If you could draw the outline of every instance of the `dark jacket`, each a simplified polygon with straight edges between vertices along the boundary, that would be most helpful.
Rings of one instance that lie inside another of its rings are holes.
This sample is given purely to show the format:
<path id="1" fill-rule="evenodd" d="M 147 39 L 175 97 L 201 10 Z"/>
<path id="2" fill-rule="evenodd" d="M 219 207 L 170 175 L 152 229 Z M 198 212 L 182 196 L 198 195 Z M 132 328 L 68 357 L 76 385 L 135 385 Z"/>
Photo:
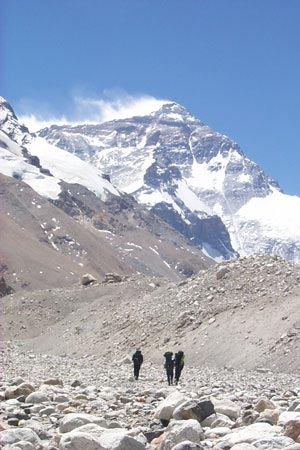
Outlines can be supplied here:
<path id="1" fill-rule="evenodd" d="M 140 367 L 143 362 L 143 356 L 141 352 L 142 351 L 137 350 L 133 355 L 132 360 L 134 364 L 135 365 Z"/>

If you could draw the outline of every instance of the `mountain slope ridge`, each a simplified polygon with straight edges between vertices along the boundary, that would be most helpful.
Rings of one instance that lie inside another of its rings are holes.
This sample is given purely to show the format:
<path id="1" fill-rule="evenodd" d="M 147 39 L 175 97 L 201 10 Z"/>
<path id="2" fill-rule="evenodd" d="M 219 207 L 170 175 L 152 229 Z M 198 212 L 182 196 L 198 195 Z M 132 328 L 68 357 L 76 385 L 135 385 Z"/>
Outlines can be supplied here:
<path id="1" fill-rule="evenodd" d="M 206 126 L 180 105 L 171 102 L 165 104 L 158 110 L 146 116 L 136 117 L 108 122 L 97 125 L 86 125 L 73 127 L 55 126 L 40 131 L 39 135 L 85 160 L 89 161 L 109 175 L 113 184 L 124 191 L 132 194 L 138 201 L 159 214 L 175 228 L 191 240 L 196 239 L 199 248 L 210 248 L 211 255 L 215 258 L 230 258 L 238 252 L 241 256 L 262 252 L 280 255 L 295 262 L 300 262 L 300 250 L 298 242 L 300 238 L 300 198 L 289 196 L 283 193 L 275 180 L 270 177 L 255 163 L 247 157 L 236 142 Z M 203 219 L 210 220 L 211 217 L 218 217 L 219 225 L 214 234 L 219 238 L 206 242 L 196 224 Z M 279 221 L 277 212 L 276 201 L 283 211 Z"/>

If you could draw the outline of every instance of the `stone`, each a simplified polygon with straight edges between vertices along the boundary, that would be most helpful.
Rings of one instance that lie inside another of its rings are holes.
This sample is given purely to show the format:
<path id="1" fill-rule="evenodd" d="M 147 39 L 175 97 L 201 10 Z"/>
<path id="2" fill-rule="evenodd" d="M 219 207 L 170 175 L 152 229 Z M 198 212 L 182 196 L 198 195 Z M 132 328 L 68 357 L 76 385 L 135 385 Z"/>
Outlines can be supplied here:
<path id="1" fill-rule="evenodd" d="M 276 436 L 279 432 L 279 428 L 270 425 L 265 423 L 256 423 L 236 430 L 229 434 L 225 436 L 220 438 L 217 442 L 218 445 L 221 445 L 222 448 L 230 448 L 237 444 L 246 443 L 253 444 L 260 439 L 272 438 Z"/>
<path id="2" fill-rule="evenodd" d="M 260 418 L 265 418 L 269 420 L 270 421 L 272 425 L 276 425 L 278 422 L 280 411 L 278 410 L 265 409 L 261 414 L 260 412 Z"/>
<path id="3" fill-rule="evenodd" d="M 24 441 L 20 441 L 18 442 L 8 446 L 5 446 L 3 450 L 35 450 L 35 448 L 33 444 L 29 442 Z"/>
<path id="4" fill-rule="evenodd" d="M 216 279 L 219 280 L 225 277 L 226 274 L 230 272 L 230 271 L 227 267 L 223 266 L 220 266 L 216 273 Z"/>
<path id="5" fill-rule="evenodd" d="M 20 385 L 7 387 L 5 391 L 5 398 L 8 399 L 14 399 L 24 395 L 26 397 L 31 393 L 35 391 L 35 389 L 31 384 L 27 383 L 21 383 Z"/>
<path id="6" fill-rule="evenodd" d="M 213 414 L 215 414 L 214 405 L 210 400 L 205 401 L 195 400 L 189 400 L 176 407 L 173 413 L 173 418 L 177 420 L 194 419 L 200 423 L 208 417 Z"/>
<path id="7" fill-rule="evenodd" d="M 297 440 L 300 434 L 300 420 L 290 420 L 284 424 L 283 430 L 283 434 L 291 438 L 295 441 Z"/>
<path id="8" fill-rule="evenodd" d="M 145 450 L 145 445 L 140 442 L 132 437 L 125 434 L 117 433 L 110 433 L 104 432 L 100 438 L 100 442 L 103 449 L 112 450 Z"/>
<path id="9" fill-rule="evenodd" d="M 236 419 L 239 417 L 241 409 L 240 408 L 237 404 L 232 401 L 228 399 L 219 400 L 215 399 L 212 400 L 216 412 L 220 413 L 230 418 L 231 419 Z"/>
<path id="10" fill-rule="evenodd" d="M 61 379 L 59 378 L 50 378 L 48 379 L 43 381 L 42 384 L 50 385 L 55 386 L 63 386 L 63 383 Z"/>
<path id="11" fill-rule="evenodd" d="M 279 416 L 278 421 L 278 425 L 280 426 L 284 426 L 285 424 L 286 423 L 291 420 L 300 420 L 300 412 L 284 411 Z"/>
<path id="12" fill-rule="evenodd" d="M 114 273 L 107 273 L 105 276 L 105 282 L 108 283 L 118 283 L 122 281 L 122 277 L 118 274 Z"/>
<path id="13" fill-rule="evenodd" d="M 172 446 L 172 450 L 204 450 L 204 447 L 201 445 L 197 443 L 192 442 L 188 440 L 186 440 L 178 444 L 176 444 L 173 448 Z"/>
<path id="14" fill-rule="evenodd" d="M 260 413 L 267 409 L 276 409 L 277 407 L 277 405 L 272 401 L 266 398 L 262 398 L 255 404 L 254 408 L 256 411 Z"/>
<path id="15" fill-rule="evenodd" d="M 171 418 L 176 407 L 180 405 L 182 403 L 186 401 L 186 397 L 179 391 L 178 392 L 177 390 L 172 393 L 159 404 L 155 412 L 155 413 L 154 417 L 159 419 L 162 420 L 169 421 Z"/>
<path id="16" fill-rule="evenodd" d="M 94 424 L 99 426 L 103 428 L 107 428 L 107 423 L 105 419 L 93 415 L 82 413 L 69 413 L 64 416 L 61 421 L 59 425 L 59 429 L 60 433 L 67 433 L 75 429 L 87 424 Z"/>
<path id="17" fill-rule="evenodd" d="M 204 439 L 204 434 L 199 422 L 193 419 L 182 421 L 172 421 L 168 426 L 166 432 L 166 436 L 164 440 L 160 444 L 159 450 L 171 450 L 175 445 L 187 440 L 196 443 L 200 444 L 200 440 Z"/>
<path id="18" fill-rule="evenodd" d="M 27 396 L 25 402 L 28 403 L 39 404 L 44 402 L 48 402 L 49 400 L 47 396 L 44 392 L 38 391 L 34 391 L 36 392 L 33 392 Z"/>
<path id="19" fill-rule="evenodd" d="M 237 444 L 232 447 L 231 446 L 231 450 L 257 450 L 256 447 L 251 444 L 243 443 L 239 443 L 241 444 Z"/>
<path id="20" fill-rule="evenodd" d="M 84 286 L 86 286 L 97 281 L 95 277 L 92 275 L 88 273 L 86 274 L 84 274 L 81 278 L 81 284 Z"/>
<path id="21" fill-rule="evenodd" d="M 42 449 L 42 444 L 40 439 L 34 431 L 29 428 L 14 428 L 2 431 L 0 434 L 0 448 L 2 448 L 6 445 L 11 445 L 20 441 L 30 442 L 34 447 L 35 450 L 39 450 Z"/>

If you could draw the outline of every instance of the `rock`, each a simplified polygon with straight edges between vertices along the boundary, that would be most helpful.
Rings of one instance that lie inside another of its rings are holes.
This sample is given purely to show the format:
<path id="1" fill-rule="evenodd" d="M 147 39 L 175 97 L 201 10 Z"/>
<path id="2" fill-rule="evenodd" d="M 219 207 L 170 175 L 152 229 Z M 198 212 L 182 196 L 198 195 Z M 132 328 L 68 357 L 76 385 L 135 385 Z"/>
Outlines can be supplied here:
<path id="1" fill-rule="evenodd" d="M 104 449 L 100 442 L 100 438 L 104 430 L 104 429 L 94 424 L 92 425 L 86 425 L 75 429 L 70 432 L 65 433 L 62 437 L 59 444 L 59 450 L 79 450 L 83 449 L 90 450 L 104 450 Z"/>
<path id="2" fill-rule="evenodd" d="M 84 286 L 86 286 L 97 281 L 95 277 L 92 275 L 88 273 L 84 275 L 81 278 L 81 284 Z"/>
<path id="3" fill-rule="evenodd" d="M 279 416 L 278 421 L 278 425 L 280 426 L 284 426 L 285 424 L 286 423 L 291 420 L 300 420 L 300 412 L 284 411 Z"/>
<path id="4" fill-rule="evenodd" d="M 214 406 L 210 400 L 205 401 L 195 400 L 189 400 L 176 407 L 173 413 L 173 418 L 177 420 L 194 419 L 200 423 L 212 414 L 215 414 Z"/>
<path id="5" fill-rule="evenodd" d="M 28 403 L 39 404 L 45 402 L 46 402 L 49 400 L 47 396 L 44 392 L 38 391 L 34 391 L 36 392 L 33 392 L 27 396 L 25 402 Z"/>
<path id="6" fill-rule="evenodd" d="M 227 267 L 223 266 L 220 266 L 216 273 L 216 279 L 219 280 L 225 277 L 226 274 L 230 272 L 230 271 Z"/>
<path id="7" fill-rule="evenodd" d="M 59 429 L 60 433 L 67 433 L 75 429 L 87 424 L 94 424 L 100 426 L 98 427 L 107 428 L 107 423 L 105 419 L 95 416 L 89 414 L 81 413 L 69 413 L 64 416 L 61 421 L 59 425 Z"/>
<path id="8" fill-rule="evenodd" d="M 160 444 L 159 450 L 170 450 L 177 444 L 179 444 L 186 440 L 194 443 L 198 443 L 204 438 L 204 434 L 199 422 L 193 419 L 191 419 L 184 421 L 175 421 L 170 423 L 167 428 L 166 433 L 165 439 Z"/>
<path id="9" fill-rule="evenodd" d="M 284 424 L 283 430 L 283 434 L 291 438 L 295 441 L 297 440 L 300 434 L 300 420 L 290 420 Z"/>
<path id="10" fill-rule="evenodd" d="M 20 441 L 18 442 L 8 446 L 5 446 L 3 450 L 35 450 L 35 449 L 34 445 L 29 442 L 24 441 Z"/>
<path id="11" fill-rule="evenodd" d="M 178 406 L 186 400 L 185 396 L 179 391 L 178 392 L 177 390 L 172 393 L 165 399 L 159 404 L 155 412 L 155 416 L 154 417 L 159 419 L 168 421 L 171 419 L 173 412 L 177 406 Z"/>
<path id="12" fill-rule="evenodd" d="M 122 277 L 119 275 L 115 273 L 107 273 L 105 276 L 105 282 L 108 283 L 118 283 L 122 281 Z"/>
<path id="13" fill-rule="evenodd" d="M 63 383 L 61 379 L 57 378 L 52 378 L 48 379 L 42 382 L 42 384 L 50 385 L 55 386 L 63 386 Z"/>
<path id="14" fill-rule="evenodd" d="M 254 407 L 255 410 L 260 413 L 267 409 L 276 409 L 277 405 L 272 401 L 266 398 L 261 398 L 256 404 Z"/>
<path id="15" fill-rule="evenodd" d="M 244 443 L 240 443 L 242 444 L 237 444 L 232 447 L 231 446 L 231 450 L 257 450 L 256 447 L 250 444 Z"/>
<path id="16" fill-rule="evenodd" d="M 221 438 L 216 443 L 223 448 L 230 448 L 237 444 L 246 443 L 253 444 L 260 439 L 273 438 L 280 432 L 278 428 L 265 423 L 255 423 L 237 430 Z"/>
<path id="17" fill-rule="evenodd" d="M 106 433 L 104 432 L 101 437 L 100 440 L 103 449 L 112 450 L 145 450 L 146 447 L 140 442 L 132 437 L 125 434 L 115 433 Z"/>
<path id="18" fill-rule="evenodd" d="M 20 385 L 16 386 L 10 386 L 6 388 L 5 393 L 5 398 L 8 399 L 13 399 L 23 395 L 27 397 L 29 394 L 35 391 L 35 389 L 31 384 L 27 383 L 21 383 Z"/>
<path id="19" fill-rule="evenodd" d="M 42 444 L 40 439 L 36 433 L 32 429 L 24 427 L 26 428 L 16 428 L 5 430 L 0 433 L 0 448 L 2 448 L 6 445 L 10 445 L 22 441 L 28 442 L 33 445 L 35 450 L 39 450 L 42 449 Z"/>
<path id="20" fill-rule="evenodd" d="M 278 422 L 279 417 L 280 413 L 280 411 L 278 410 L 265 409 L 260 415 L 260 418 L 264 418 L 269 420 L 270 421 L 272 425 L 276 425 Z"/>
<path id="21" fill-rule="evenodd" d="M 204 448 L 202 445 L 186 440 L 178 444 L 176 444 L 173 448 L 172 446 L 172 450 L 204 450 Z"/>
<path id="22" fill-rule="evenodd" d="M 235 424 L 236 423 L 229 418 L 230 417 L 224 416 L 222 417 L 217 418 L 212 422 L 211 427 L 213 429 L 219 427 L 225 427 L 232 428 Z"/>
<path id="23" fill-rule="evenodd" d="M 232 401 L 228 399 L 219 400 L 215 399 L 212 400 L 216 412 L 220 413 L 230 418 L 231 419 L 236 419 L 239 417 L 240 413 L 240 407 Z"/>

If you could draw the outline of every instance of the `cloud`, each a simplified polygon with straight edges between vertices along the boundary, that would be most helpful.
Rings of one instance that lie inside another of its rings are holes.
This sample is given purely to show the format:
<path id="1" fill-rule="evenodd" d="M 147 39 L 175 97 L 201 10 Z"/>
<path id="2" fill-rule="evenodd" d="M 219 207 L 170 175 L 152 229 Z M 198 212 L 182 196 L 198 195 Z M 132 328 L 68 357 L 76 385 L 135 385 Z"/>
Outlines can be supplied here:
<path id="1" fill-rule="evenodd" d="M 69 118 L 67 115 L 60 116 L 56 116 L 45 111 L 39 112 L 39 108 L 36 104 L 34 107 L 30 106 L 30 112 L 19 116 L 20 121 L 26 125 L 32 133 L 33 132 L 54 124 L 57 125 L 65 125 L 92 124 L 101 123 L 112 120 L 129 118 L 135 116 L 142 116 L 147 115 L 159 109 L 164 104 L 169 100 L 158 99 L 147 95 L 133 96 L 128 94 L 107 92 L 101 98 L 97 98 L 78 96 L 74 96 L 72 100 L 72 114 Z"/>

